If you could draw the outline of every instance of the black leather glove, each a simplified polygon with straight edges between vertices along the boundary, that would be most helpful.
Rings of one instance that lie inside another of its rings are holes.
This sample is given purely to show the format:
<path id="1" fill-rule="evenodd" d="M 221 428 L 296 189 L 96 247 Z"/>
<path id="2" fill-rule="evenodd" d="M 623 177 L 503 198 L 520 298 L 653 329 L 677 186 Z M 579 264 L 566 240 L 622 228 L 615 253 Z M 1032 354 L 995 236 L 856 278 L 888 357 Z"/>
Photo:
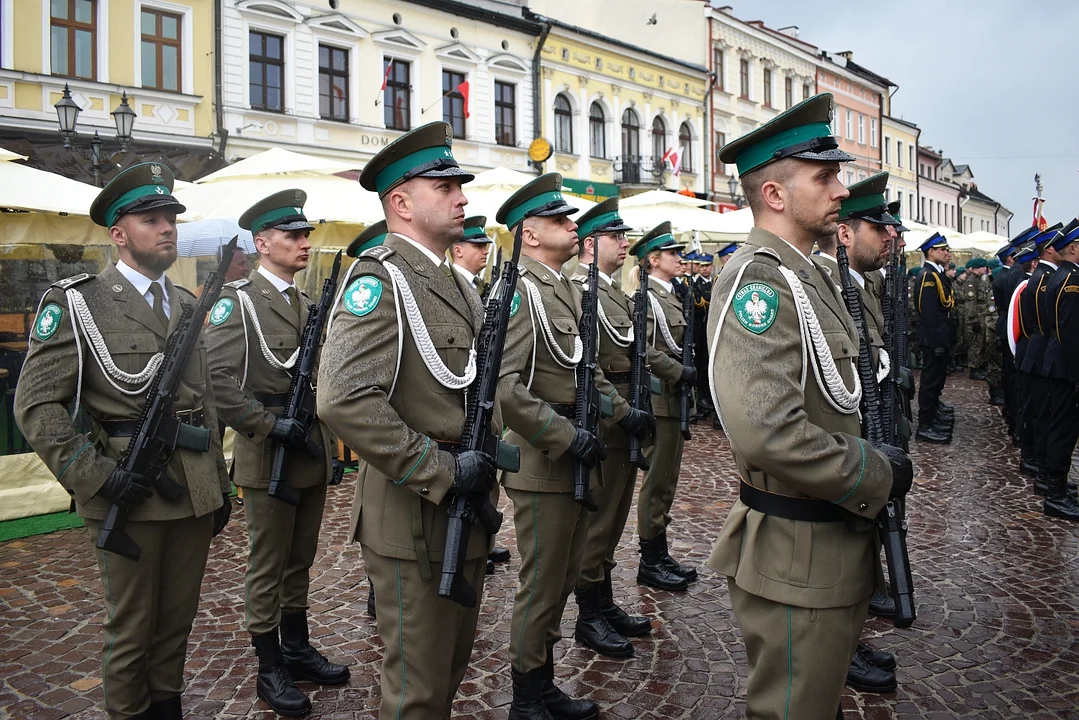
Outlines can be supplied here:
<path id="1" fill-rule="evenodd" d="M 607 457 L 606 449 L 596 436 L 584 430 L 575 429 L 574 437 L 567 451 L 589 468 L 594 467 Z"/>
<path id="2" fill-rule="evenodd" d="M 228 493 L 223 493 L 223 506 L 214 511 L 214 519 L 213 536 L 216 537 L 222 532 L 227 525 L 231 517 L 232 507 L 231 500 Z"/>
<path id="3" fill-rule="evenodd" d="M 331 478 L 327 484 L 331 486 L 338 485 L 342 482 L 345 468 L 343 461 L 336 459 L 332 459 L 332 471 Z"/>
<path id="4" fill-rule="evenodd" d="M 451 489 L 458 494 L 488 494 L 496 482 L 496 467 L 495 460 L 489 455 L 479 450 L 468 450 L 455 455 L 456 469 L 455 476 Z"/>
<path id="5" fill-rule="evenodd" d="M 654 419 L 651 414 L 641 410 L 630 408 L 629 412 L 621 419 L 617 423 L 617 425 L 632 435 L 643 440 L 654 428 Z"/>
<path id="6" fill-rule="evenodd" d="M 290 448 L 296 450 L 303 449 L 306 441 L 306 432 L 301 422 L 295 419 L 279 417 L 275 419 L 273 427 L 269 433 L 269 437 L 274 440 L 280 441 Z"/>
<path id="7" fill-rule="evenodd" d="M 683 365 L 681 373 L 680 382 L 690 384 L 695 384 L 697 377 L 697 373 L 695 367 Z"/>
<path id="8" fill-rule="evenodd" d="M 97 494 L 111 501 L 125 510 L 131 510 L 143 504 L 152 494 L 149 479 L 142 475 L 127 471 L 118 465 L 102 485 Z"/>
<path id="9" fill-rule="evenodd" d="M 948 352 L 945 348 L 934 348 L 933 351 L 935 357 L 943 357 L 947 356 Z"/>
<path id="10" fill-rule="evenodd" d="M 885 444 L 879 444 L 874 447 L 886 456 L 891 466 L 892 472 L 892 487 L 889 495 L 902 498 L 911 490 L 913 478 L 913 465 L 908 455 L 901 448 Z"/>

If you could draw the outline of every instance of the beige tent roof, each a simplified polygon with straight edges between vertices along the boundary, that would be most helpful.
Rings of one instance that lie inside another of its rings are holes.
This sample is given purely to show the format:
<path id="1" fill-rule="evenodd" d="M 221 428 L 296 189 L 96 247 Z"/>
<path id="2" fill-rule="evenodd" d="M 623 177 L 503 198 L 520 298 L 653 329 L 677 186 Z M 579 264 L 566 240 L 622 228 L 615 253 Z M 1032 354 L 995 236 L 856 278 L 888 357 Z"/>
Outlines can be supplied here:
<path id="1" fill-rule="evenodd" d="M 329 175 L 358 169 L 356 166 L 325 158 L 295 152 L 275 147 L 239 161 L 195 181 L 198 184 L 209 183 L 238 178 L 302 174 Z"/>
<path id="2" fill-rule="evenodd" d="M 25 157 L 0 148 L 0 207 L 18 210 L 47 213 L 65 213 L 71 215 L 88 215 L 90 206 L 99 192 L 98 188 L 57 174 L 37 169 L 15 162 Z"/>

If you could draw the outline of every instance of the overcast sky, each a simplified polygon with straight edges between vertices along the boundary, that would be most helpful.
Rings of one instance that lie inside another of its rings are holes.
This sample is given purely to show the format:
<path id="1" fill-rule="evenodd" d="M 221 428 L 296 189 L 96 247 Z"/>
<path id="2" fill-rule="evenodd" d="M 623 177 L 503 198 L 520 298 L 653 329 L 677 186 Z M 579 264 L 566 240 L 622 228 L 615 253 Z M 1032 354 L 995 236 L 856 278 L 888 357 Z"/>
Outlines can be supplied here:
<path id="1" fill-rule="evenodd" d="M 1072 219 L 1079 211 L 1079 46 L 1074 36 L 1079 24 L 1079 3 L 1068 0 L 1011 1 L 1007 0 L 914 0 L 883 2 L 876 0 L 835 0 L 826 4 L 792 0 L 730 0 L 736 18 L 762 21 L 774 28 L 797 24 L 803 39 L 834 55 L 841 50 L 853 50 L 855 62 L 889 79 L 900 87 L 893 96 L 892 113 L 921 127 L 921 143 L 941 150 L 957 164 L 970 164 L 979 189 L 1013 211 L 1012 235 L 1029 226 L 1036 171 L 1041 174 L 1046 202 L 1043 210 L 1050 223 Z"/>

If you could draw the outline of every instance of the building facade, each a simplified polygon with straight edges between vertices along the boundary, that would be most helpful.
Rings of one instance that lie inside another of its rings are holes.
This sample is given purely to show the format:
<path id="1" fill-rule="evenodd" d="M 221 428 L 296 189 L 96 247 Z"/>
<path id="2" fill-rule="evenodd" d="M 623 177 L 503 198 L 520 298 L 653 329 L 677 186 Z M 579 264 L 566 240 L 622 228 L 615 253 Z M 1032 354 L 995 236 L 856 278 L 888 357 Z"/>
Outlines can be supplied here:
<path id="1" fill-rule="evenodd" d="M 55 104 L 61 100 L 66 85 L 80 110 L 72 145 L 86 150 L 95 130 L 104 142 L 100 175 L 104 183 L 120 168 L 143 159 L 159 159 L 175 168 L 180 178 L 193 179 L 222 165 L 214 150 L 214 69 L 213 0 L 0 0 L 0 145 L 28 156 L 30 165 L 88 182 L 94 178 L 89 158 L 63 147 Z M 135 117 L 129 150 L 122 152 L 114 141 L 117 131 L 111 112 L 121 106 L 124 94 Z"/>
<path id="2" fill-rule="evenodd" d="M 886 193 L 888 201 L 901 201 L 900 217 L 914 219 L 918 218 L 918 191 L 917 148 L 921 130 L 916 124 L 886 115 L 882 117 L 881 168 L 889 173 L 889 181 Z"/>
<path id="3" fill-rule="evenodd" d="M 445 120 L 455 129 L 454 156 L 466 168 L 477 170 L 502 166 L 528 172 L 527 147 L 532 138 L 533 96 L 532 52 L 540 26 L 519 16 L 521 11 L 501 13 L 476 5 L 444 0 L 393 2 L 386 0 L 341 0 L 331 3 L 308 0 L 223 0 L 222 125 L 228 137 L 228 159 L 242 158 L 275 146 L 363 165 L 384 146 L 408 130 L 430 122 Z"/>
<path id="4" fill-rule="evenodd" d="M 948 181 L 959 188 L 958 204 L 959 208 L 958 221 L 958 228 L 963 234 L 981 231 L 1010 237 L 1009 227 L 1012 213 L 998 202 L 979 190 L 976 184 L 972 168 L 965 164 L 955 164 L 951 159 L 943 159 L 939 173 L 942 180 Z"/>
<path id="5" fill-rule="evenodd" d="M 542 107 L 540 133 L 551 145 L 554 153 L 543 169 L 562 173 L 570 190 L 605 188 L 600 194 L 613 194 L 613 184 L 623 197 L 654 188 L 685 189 L 699 195 L 705 191 L 704 133 L 706 97 L 709 85 L 707 68 L 670 57 L 583 28 L 539 15 L 530 15 L 549 28 L 538 56 L 542 73 L 540 92 Z"/>
<path id="6" fill-rule="evenodd" d="M 711 199 L 719 201 L 719 210 L 740 208 L 743 198 L 735 167 L 719 162 L 718 153 L 724 144 L 750 132 L 792 106 L 816 93 L 815 47 L 799 39 L 797 27 L 774 30 L 757 21 L 747 22 L 735 18 L 730 7 L 708 8 L 710 56 L 709 69 L 715 79 L 711 97 L 711 119 L 709 133 L 711 140 L 711 164 L 710 181 Z"/>
<path id="7" fill-rule="evenodd" d="M 847 186 L 882 171 L 881 127 L 885 101 L 890 83 L 853 64 L 851 53 L 845 52 L 832 57 L 825 53 L 818 55 L 817 76 L 817 91 L 831 93 L 835 99 L 835 113 L 833 117 L 833 132 L 839 140 L 840 148 L 854 156 L 856 161 L 844 164 L 840 177 Z"/>
<path id="8" fill-rule="evenodd" d="M 940 152 L 928 146 L 919 145 L 917 153 L 919 181 L 919 214 L 917 221 L 930 226 L 958 230 L 959 204 L 959 186 L 947 179 L 942 172 L 945 160 Z"/>

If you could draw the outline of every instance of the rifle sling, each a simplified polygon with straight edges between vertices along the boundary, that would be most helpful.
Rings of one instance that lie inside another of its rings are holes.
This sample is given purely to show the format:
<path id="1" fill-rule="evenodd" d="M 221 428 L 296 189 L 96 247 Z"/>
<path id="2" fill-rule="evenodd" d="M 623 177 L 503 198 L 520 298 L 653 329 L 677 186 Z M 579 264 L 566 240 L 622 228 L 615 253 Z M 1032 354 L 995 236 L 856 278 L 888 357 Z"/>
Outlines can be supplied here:
<path id="1" fill-rule="evenodd" d="M 207 452 L 210 447 L 210 430 L 201 426 L 203 419 L 203 414 L 201 409 L 187 413 L 178 413 L 179 416 L 189 421 L 180 420 L 176 448 L 199 452 Z M 138 420 L 104 421 L 99 420 L 97 422 L 109 437 L 132 437 L 137 433 L 140 425 Z"/>
<path id="2" fill-rule="evenodd" d="M 791 520 L 809 522 L 838 522 L 844 519 L 839 507 L 825 500 L 810 498 L 799 498 L 780 495 L 761 490 L 744 482 L 741 483 L 740 496 L 741 502 L 751 509 L 772 516 Z"/>

